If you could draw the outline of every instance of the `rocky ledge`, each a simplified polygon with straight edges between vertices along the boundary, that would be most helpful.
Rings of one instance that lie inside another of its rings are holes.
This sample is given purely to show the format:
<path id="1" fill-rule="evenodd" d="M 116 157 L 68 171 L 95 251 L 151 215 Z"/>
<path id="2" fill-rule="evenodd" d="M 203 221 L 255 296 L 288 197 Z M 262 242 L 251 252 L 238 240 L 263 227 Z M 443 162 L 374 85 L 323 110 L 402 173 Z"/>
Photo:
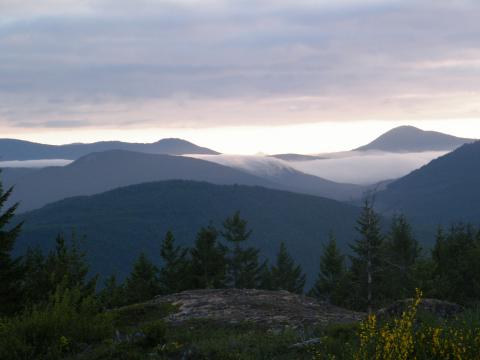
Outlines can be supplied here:
<path id="1" fill-rule="evenodd" d="M 179 307 L 179 311 L 168 316 L 167 321 L 174 323 L 181 323 L 188 320 L 197 319 L 205 319 L 232 324 L 244 322 L 254 322 L 258 324 L 273 327 L 283 326 L 298 327 L 316 325 L 324 325 L 332 323 L 349 323 L 358 321 L 364 318 L 365 314 L 347 310 L 318 301 L 312 298 L 283 291 L 274 291 L 247 289 L 213 289 L 211 290 L 193 290 L 165 296 L 158 296 L 150 302 L 154 304 L 165 303 L 170 303 Z"/>

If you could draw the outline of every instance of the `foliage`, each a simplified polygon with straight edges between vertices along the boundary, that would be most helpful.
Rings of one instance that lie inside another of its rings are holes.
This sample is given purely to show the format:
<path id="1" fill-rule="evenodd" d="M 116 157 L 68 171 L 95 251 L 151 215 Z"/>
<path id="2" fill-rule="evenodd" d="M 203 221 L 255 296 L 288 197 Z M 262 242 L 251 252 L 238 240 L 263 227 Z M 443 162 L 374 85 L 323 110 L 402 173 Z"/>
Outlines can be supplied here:
<path id="1" fill-rule="evenodd" d="M 360 345 L 355 354 L 355 359 L 383 359 L 387 360 L 418 359 L 477 359 L 480 348 L 480 329 L 478 322 L 467 324 L 465 314 L 463 319 L 446 320 L 438 324 L 430 324 L 426 322 L 421 322 L 417 314 L 417 309 L 421 301 L 421 292 L 417 290 L 417 295 L 413 302 L 400 318 L 391 320 L 381 324 L 374 315 L 370 315 L 360 326 L 359 336 L 360 340 Z"/>
<path id="2" fill-rule="evenodd" d="M 348 296 L 349 286 L 345 262 L 345 256 L 340 253 L 337 247 L 336 240 L 333 234 L 331 234 L 329 242 L 324 248 L 320 260 L 320 271 L 317 279 L 310 293 L 312 295 L 318 298 L 336 305 L 344 305 Z"/>
<path id="3" fill-rule="evenodd" d="M 43 359 L 47 360 L 62 359 L 67 354 L 78 352 L 86 344 L 90 344 L 102 341 L 113 334 L 112 320 L 108 314 L 99 314 L 99 303 L 91 296 L 85 298 L 81 288 L 63 289 L 59 287 L 46 304 L 35 306 L 14 317 L 2 320 L 0 324 L 0 358 L 6 360 L 13 359 Z"/>
<path id="4" fill-rule="evenodd" d="M 384 282 L 383 287 L 384 294 L 383 296 L 390 300 L 404 299 L 414 292 L 416 286 L 415 275 L 415 266 L 420 256 L 421 249 L 417 241 L 413 236 L 411 227 L 403 215 L 397 215 L 392 218 L 391 228 L 384 245 L 385 247 L 384 268 L 384 277 L 389 280 Z"/>
<path id="5" fill-rule="evenodd" d="M 462 304 L 475 304 L 480 297 L 480 263 L 478 260 L 480 257 L 480 242 L 476 233 L 471 225 L 457 224 L 452 226 L 446 234 L 441 228 L 437 234 L 436 243 L 432 252 L 432 259 L 434 263 L 433 277 L 435 284 L 433 291 L 433 295 L 439 298 L 461 303 Z"/>
<path id="6" fill-rule="evenodd" d="M 225 255 L 227 249 L 217 242 L 218 232 L 211 224 L 207 227 L 201 228 L 197 235 L 195 246 L 190 252 L 191 254 L 191 271 L 194 288 L 221 288 L 225 286 L 226 264 Z"/>
<path id="7" fill-rule="evenodd" d="M 159 273 L 159 277 L 160 289 L 163 294 L 176 293 L 188 289 L 190 285 L 188 253 L 188 249 L 180 246 L 176 246 L 174 237 L 171 231 L 168 231 L 161 245 L 160 255 L 162 259 L 163 265 Z"/>
<path id="8" fill-rule="evenodd" d="M 99 300 L 103 307 L 107 309 L 111 309 L 125 304 L 126 300 L 125 291 L 123 284 L 118 284 L 115 276 L 113 275 L 105 280 L 104 287 L 98 294 Z"/>
<path id="9" fill-rule="evenodd" d="M 7 209 L 4 213 L 0 214 L 0 316 L 5 315 L 13 314 L 21 309 L 23 295 L 22 291 L 23 270 L 20 263 L 20 259 L 14 259 L 11 254 L 16 240 L 22 227 L 21 223 L 15 226 L 10 229 L 6 229 L 6 227 L 12 219 L 18 204 L 15 204 Z M 0 185 L 0 211 L 10 197 L 13 189 L 11 188 L 4 192 L 1 182 Z"/>
<path id="10" fill-rule="evenodd" d="M 359 310 L 367 309 L 369 313 L 372 312 L 373 307 L 381 302 L 380 295 L 383 271 L 382 254 L 383 237 L 381 233 L 379 215 L 374 211 L 372 203 L 367 198 L 363 206 L 361 215 L 357 221 L 357 225 L 356 229 L 360 236 L 354 243 L 350 245 L 354 255 L 350 256 L 351 262 L 351 274 L 354 284 L 354 297 L 355 301 L 352 305 Z"/>
<path id="11" fill-rule="evenodd" d="M 133 303 L 140 302 L 152 299 L 156 295 L 158 295 L 160 291 L 157 273 L 158 273 L 158 269 L 150 262 L 144 253 L 141 253 L 134 265 L 133 270 L 125 282 L 125 295 L 127 303 Z"/>
<path id="12" fill-rule="evenodd" d="M 259 286 L 261 268 L 258 257 L 259 250 L 252 247 L 242 248 L 242 243 L 248 240 L 253 231 L 247 229 L 247 222 L 240 217 L 239 210 L 223 222 L 224 229 L 221 233 L 226 240 L 233 245 L 233 249 L 230 250 L 228 258 L 227 275 L 228 284 L 235 288 L 255 288 Z"/>
<path id="13" fill-rule="evenodd" d="M 297 265 L 289 254 L 284 243 L 281 242 L 275 265 L 271 267 L 272 288 L 276 290 L 285 290 L 297 293 L 302 293 L 305 283 L 306 278 L 302 271 L 300 265 Z"/>

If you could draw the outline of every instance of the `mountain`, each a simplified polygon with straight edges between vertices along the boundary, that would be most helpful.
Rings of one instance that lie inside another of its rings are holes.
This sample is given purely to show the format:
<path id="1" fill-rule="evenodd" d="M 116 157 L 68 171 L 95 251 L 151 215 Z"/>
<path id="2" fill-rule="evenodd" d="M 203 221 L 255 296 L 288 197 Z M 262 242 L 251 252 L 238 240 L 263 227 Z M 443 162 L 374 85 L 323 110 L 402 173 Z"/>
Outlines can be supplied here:
<path id="1" fill-rule="evenodd" d="M 474 139 L 461 138 L 433 131 L 425 131 L 412 126 L 400 126 L 389 131 L 379 137 L 370 143 L 354 150 L 363 151 L 373 150 L 389 152 L 412 152 L 435 151 L 451 151 L 466 143 L 472 143 Z"/>
<path id="2" fill-rule="evenodd" d="M 360 210 L 350 205 L 323 198 L 257 187 L 234 185 L 216 185 L 200 182 L 174 180 L 134 185 L 91 196 L 75 197 L 57 202 L 19 216 L 19 220 L 25 221 L 24 229 L 17 243 L 17 252 L 22 253 L 29 246 L 39 245 L 44 249 L 51 247 L 56 234 L 61 231 L 68 234 L 74 229 L 78 235 L 86 235 L 83 245 L 86 251 L 93 271 L 106 275 L 115 273 L 122 278 L 128 273 L 135 258 L 142 250 L 153 260 L 158 262 L 160 243 L 167 230 L 172 230 L 179 243 L 185 245 L 191 245 L 199 228 L 210 223 L 219 226 L 224 219 L 239 210 L 253 231 L 250 244 L 260 248 L 263 254 L 270 258 L 274 257 L 278 250 L 280 242 L 284 240 L 293 257 L 299 261 L 312 281 L 317 272 L 322 243 L 328 239 L 329 231 L 335 233 L 342 248 L 353 239 L 355 222 Z"/>
<path id="3" fill-rule="evenodd" d="M 345 184 L 339 184 L 293 170 L 267 175 L 268 172 L 257 175 L 246 171 L 204 160 L 190 157 L 140 153 L 121 150 L 111 150 L 87 155 L 64 167 L 50 167 L 39 169 L 5 168 L 1 178 L 6 188 L 15 184 L 15 191 L 12 195 L 11 203 L 20 201 L 19 211 L 26 211 L 39 208 L 49 203 L 69 197 L 81 195 L 91 195 L 121 187 L 146 182 L 178 179 L 204 181 L 216 184 L 237 184 L 262 186 L 275 189 L 286 190 L 344 200 L 350 200 L 360 197 L 363 193 L 363 187 Z"/>
<path id="4" fill-rule="evenodd" d="M 375 196 L 378 208 L 385 213 L 402 212 L 406 214 L 415 221 L 422 224 L 434 226 L 438 224 L 448 225 L 457 221 L 466 221 L 480 224 L 480 141 L 464 145 L 452 152 L 432 161 L 428 164 L 404 177 L 387 185 L 386 189 Z"/>
<path id="5" fill-rule="evenodd" d="M 88 144 L 80 143 L 61 145 L 49 145 L 13 139 L 0 139 L 0 158 L 2 161 L 11 160 L 27 160 L 50 159 L 67 159 L 74 160 L 93 152 L 112 150 L 125 150 L 157 154 L 183 155 L 184 154 L 218 154 L 217 152 L 203 147 L 200 147 L 187 141 L 180 139 L 168 138 L 170 139 L 163 139 L 154 143 L 130 143 L 115 141 L 96 142 Z"/>
<path id="6" fill-rule="evenodd" d="M 224 153 L 219 155 L 192 155 L 196 158 L 202 159 L 238 169 L 280 185 L 282 189 L 286 190 L 329 198 L 341 201 L 348 201 L 361 198 L 366 188 L 365 186 L 331 181 L 318 176 L 305 173 L 291 166 L 288 162 L 268 156 L 228 155 Z"/>

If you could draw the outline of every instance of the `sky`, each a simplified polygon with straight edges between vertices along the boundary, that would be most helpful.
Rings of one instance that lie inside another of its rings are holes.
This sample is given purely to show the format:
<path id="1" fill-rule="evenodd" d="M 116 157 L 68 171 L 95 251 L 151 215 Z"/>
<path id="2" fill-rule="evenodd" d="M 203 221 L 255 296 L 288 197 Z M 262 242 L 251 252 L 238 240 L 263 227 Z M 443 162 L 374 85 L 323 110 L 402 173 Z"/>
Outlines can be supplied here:
<path id="1" fill-rule="evenodd" d="M 115 139 L 136 142 L 154 141 L 167 137 L 179 137 L 228 153 L 315 153 L 350 149 L 360 146 L 393 127 L 406 124 L 468 137 L 480 137 L 480 1 L 476 0 L 328 0 L 74 0 L 0 0 L 0 136 L 57 144 Z"/>

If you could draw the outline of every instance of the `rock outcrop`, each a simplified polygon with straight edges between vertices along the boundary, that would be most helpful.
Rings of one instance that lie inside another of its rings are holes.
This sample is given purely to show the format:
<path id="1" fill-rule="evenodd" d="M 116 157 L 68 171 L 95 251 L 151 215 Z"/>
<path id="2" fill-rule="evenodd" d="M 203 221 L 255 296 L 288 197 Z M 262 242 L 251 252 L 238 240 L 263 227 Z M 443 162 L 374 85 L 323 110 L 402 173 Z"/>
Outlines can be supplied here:
<path id="1" fill-rule="evenodd" d="M 274 328 L 289 326 L 295 328 L 314 325 L 324 325 L 332 323 L 347 323 L 356 322 L 364 318 L 365 314 L 347 310 L 325 303 L 320 302 L 312 298 L 283 291 L 274 291 L 247 289 L 213 289 L 211 290 L 193 290 L 165 296 L 158 296 L 150 303 L 170 303 L 178 306 L 178 312 L 170 315 L 167 320 L 173 323 L 180 323 L 194 319 L 207 319 L 224 323 L 234 324 L 244 322 L 252 322 Z"/>

